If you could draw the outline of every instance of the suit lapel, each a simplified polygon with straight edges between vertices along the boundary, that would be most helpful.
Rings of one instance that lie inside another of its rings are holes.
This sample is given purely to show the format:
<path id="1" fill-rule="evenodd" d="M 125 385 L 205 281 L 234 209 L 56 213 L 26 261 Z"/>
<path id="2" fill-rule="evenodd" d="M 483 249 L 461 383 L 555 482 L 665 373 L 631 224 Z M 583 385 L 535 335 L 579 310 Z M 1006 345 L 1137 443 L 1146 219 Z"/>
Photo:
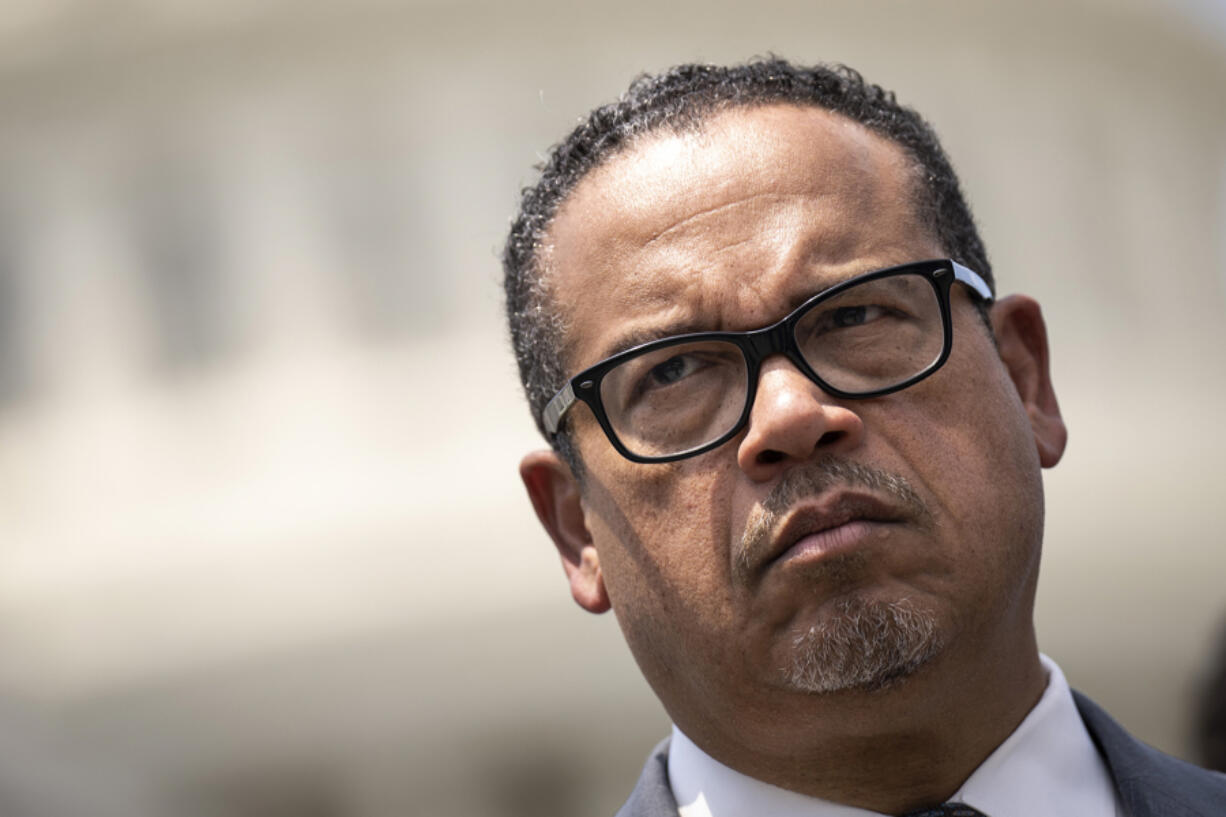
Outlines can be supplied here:
<path id="1" fill-rule="evenodd" d="M 1226 813 L 1226 775 L 1212 773 L 1166 755 L 1135 739 L 1099 707 L 1080 693 L 1074 692 L 1075 702 L 1089 733 L 1105 760 L 1129 817 L 1220 817 Z"/>
<path id="2" fill-rule="evenodd" d="M 629 799 L 617 813 L 616 817 L 678 817 L 678 807 L 672 793 L 667 773 L 668 739 L 664 739 L 652 752 Z"/>

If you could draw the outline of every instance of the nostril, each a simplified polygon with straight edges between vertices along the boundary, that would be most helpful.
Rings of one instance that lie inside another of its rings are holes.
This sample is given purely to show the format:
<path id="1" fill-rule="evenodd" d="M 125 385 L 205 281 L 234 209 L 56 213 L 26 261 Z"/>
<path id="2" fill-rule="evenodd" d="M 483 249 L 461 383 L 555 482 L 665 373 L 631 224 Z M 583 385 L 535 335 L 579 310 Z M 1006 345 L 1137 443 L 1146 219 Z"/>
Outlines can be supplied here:
<path id="1" fill-rule="evenodd" d="M 777 463 L 781 461 L 785 458 L 785 453 L 770 448 L 759 453 L 756 458 L 759 464 L 768 465 Z"/>
<path id="2" fill-rule="evenodd" d="M 776 449 L 766 449 L 756 454 L 756 462 L 761 465 L 770 465 L 778 463 L 787 459 L 789 454 Z M 819 439 L 815 447 L 820 448 L 824 446 L 834 445 L 846 436 L 846 432 L 840 431 L 831 431 L 823 434 Z"/>

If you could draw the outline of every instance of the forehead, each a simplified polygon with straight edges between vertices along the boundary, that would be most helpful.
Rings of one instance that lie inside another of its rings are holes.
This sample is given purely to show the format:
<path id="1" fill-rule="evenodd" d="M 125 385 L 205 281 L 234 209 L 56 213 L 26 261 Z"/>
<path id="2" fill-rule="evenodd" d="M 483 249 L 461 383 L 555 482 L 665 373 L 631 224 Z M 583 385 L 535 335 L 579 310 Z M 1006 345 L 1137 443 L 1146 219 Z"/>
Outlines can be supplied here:
<path id="1" fill-rule="evenodd" d="M 818 108 L 775 105 L 735 109 L 712 116 L 698 131 L 651 133 L 588 174 L 567 198 L 551 226 L 542 258 L 555 305 L 567 325 L 566 356 L 571 370 L 591 364 L 618 349 L 620 337 L 642 338 L 693 330 L 754 328 L 775 319 L 804 297 L 833 282 L 865 270 L 941 254 L 935 242 L 913 215 L 913 166 L 900 148 L 848 119 Z"/>

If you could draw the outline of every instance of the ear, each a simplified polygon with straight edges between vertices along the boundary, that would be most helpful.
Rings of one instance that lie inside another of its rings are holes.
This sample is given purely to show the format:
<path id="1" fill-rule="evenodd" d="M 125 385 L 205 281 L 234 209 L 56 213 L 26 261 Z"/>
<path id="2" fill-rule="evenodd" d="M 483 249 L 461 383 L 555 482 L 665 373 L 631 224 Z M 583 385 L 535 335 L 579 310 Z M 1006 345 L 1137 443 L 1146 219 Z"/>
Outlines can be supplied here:
<path id="1" fill-rule="evenodd" d="M 605 613 L 611 606 L 604 583 L 597 552 L 587 528 L 578 483 L 568 466 L 551 449 L 531 452 L 520 463 L 520 473 L 538 518 L 552 539 L 561 557 L 563 567 L 569 581 L 573 598 L 582 607 L 592 613 Z"/>
<path id="2" fill-rule="evenodd" d="M 1066 446 L 1067 434 L 1050 377 L 1048 344 L 1045 324 L 1038 303 L 1024 295 L 1012 295 L 997 301 L 990 311 L 1000 356 L 1015 386 L 1029 417 L 1042 466 L 1051 467 L 1058 463 Z"/>

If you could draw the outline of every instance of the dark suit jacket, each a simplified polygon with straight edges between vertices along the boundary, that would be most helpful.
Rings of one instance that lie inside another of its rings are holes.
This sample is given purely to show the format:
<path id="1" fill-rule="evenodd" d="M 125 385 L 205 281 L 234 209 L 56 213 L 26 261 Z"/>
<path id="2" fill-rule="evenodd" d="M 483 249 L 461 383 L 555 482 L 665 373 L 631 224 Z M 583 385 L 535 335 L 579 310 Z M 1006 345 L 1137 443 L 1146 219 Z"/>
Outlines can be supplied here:
<path id="1" fill-rule="evenodd" d="M 1168 756 L 1135 739 L 1099 707 L 1087 698 L 1074 691 L 1076 704 L 1091 736 L 1104 758 L 1129 817 L 1226 817 L 1226 775 L 1208 771 Z M 628 801 L 618 813 L 616 817 L 677 817 L 677 806 L 669 786 L 667 771 L 667 740 L 658 746 L 649 759 Z"/>

